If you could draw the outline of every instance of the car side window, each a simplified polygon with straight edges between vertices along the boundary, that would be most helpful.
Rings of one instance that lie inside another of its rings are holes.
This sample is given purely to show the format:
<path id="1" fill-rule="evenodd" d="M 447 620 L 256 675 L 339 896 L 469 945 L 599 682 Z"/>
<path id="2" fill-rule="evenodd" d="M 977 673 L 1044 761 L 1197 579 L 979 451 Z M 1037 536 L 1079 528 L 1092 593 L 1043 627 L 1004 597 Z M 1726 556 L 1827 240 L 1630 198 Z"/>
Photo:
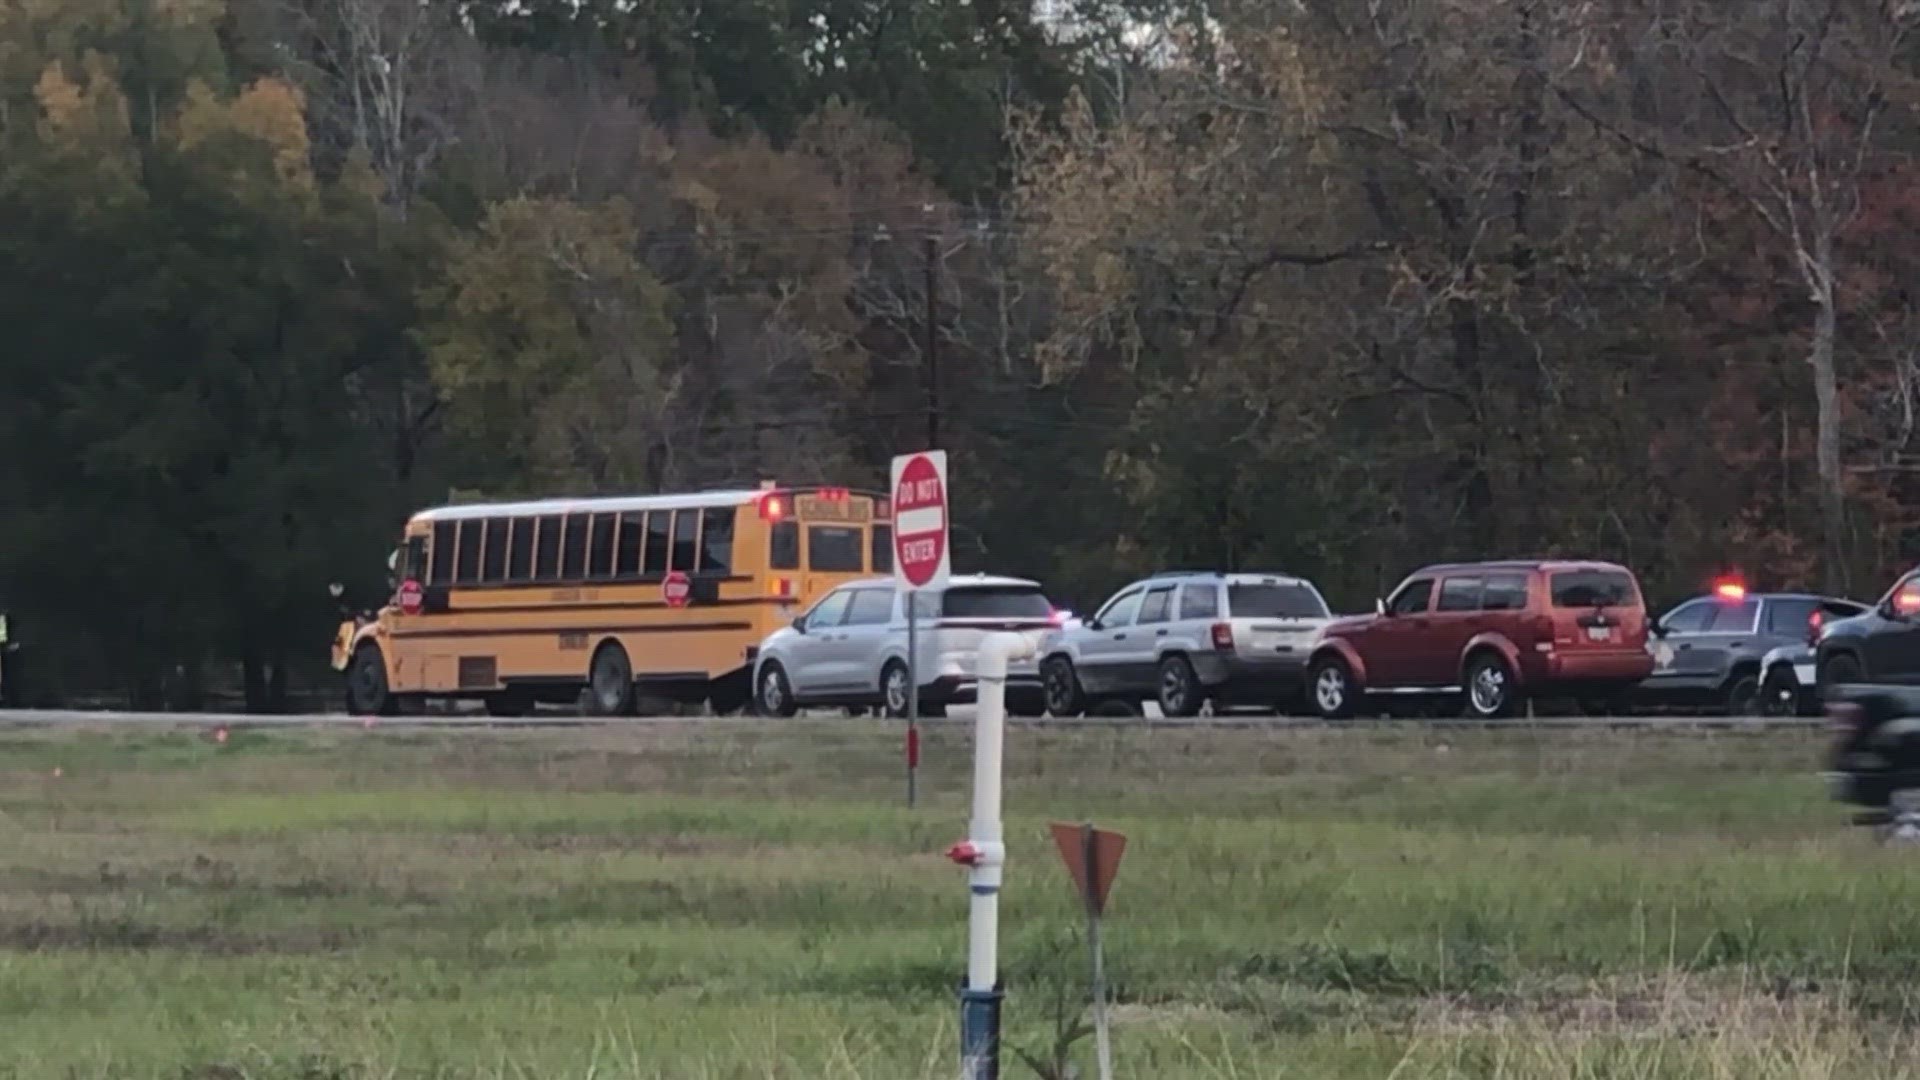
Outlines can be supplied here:
<path id="1" fill-rule="evenodd" d="M 1527 607 L 1529 578 L 1524 574 L 1496 574 L 1486 577 L 1481 598 L 1480 609 L 1484 611 L 1514 611 L 1523 610 Z"/>
<path id="2" fill-rule="evenodd" d="M 893 590 L 884 588 L 871 588 L 853 591 L 844 625 L 851 626 L 885 625 L 891 621 L 893 606 Z"/>
<path id="3" fill-rule="evenodd" d="M 1815 612 L 1822 607 L 1820 601 L 1810 598 L 1784 598 L 1765 601 L 1766 628 L 1770 634 L 1804 636 Z"/>
<path id="4" fill-rule="evenodd" d="M 1475 577 L 1449 577 L 1442 581 L 1436 610 L 1442 612 L 1470 612 L 1479 610 L 1483 589 L 1482 579 Z"/>
<path id="5" fill-rule="evenodd" d="M 1870 609 L 1864 606 L 1843 602 L 1828 601 L 1822 604 L 1821 608 L 1823 621 L 1830 622 L 1841 619 L 1853 618 L 1866 613 Z"/>
<path id="6" fill-rule="evenodd" d="M 1219 587 L 1210 583 L 1202 584 L 1189 584 L 1182 587 L 1180 595 L 1178 617 L 1183 620 L 1214 619 L 1219 615 Z"/>
<path id="7" fill-rule="evenodd" d="M 1758 612 L 1759 602 L 1752 598 L 1739 603 L 1717 603 L 1707 632 L 1719 634 L 1746 633 L 1753 630 Z"/>
<path id="8" fill-rule="evenodd" d="M 1423 613 L 1427 611 L 1433 588 L 1433 580 L 1423 578 L 1409 581 L 1398 590 L 1388 604 L 1388 608 L 1393 614 L 1403 615 Z"/>
<path id="9" fill-rule="evenodd" d="M 1672 633 L 1698 633 L 1704 631 L 1713 614 L 1708 602 L 1696 600 L 1682 605 L 1670 612 L 1660 620 L 1662 626 Z"/>
<path id="10" fill-rule="evenodd" d="M 805 617 L 805 626 L 809 629 L 818 629 L 834 627 L 840 625 L 849 605 L 852 592 L 848 590 L 839 590 L 829 594 L 816 604 Z"/>
<path id="11" fill-rule="evenodd" d="M 1149 590 L 1142 601 L 1137 621 L 1141 625 L 1168 621 L 1173 593 L 1173 586 L 1165 586 Z"/>
<path id="12" fill-rule="evenodd" d="M 1095 619 L 1102 628 L 1114 628 L 1132 625 L 1136 611 L 1139 607 L 1142 593 L 1138 588 L 1120 594 L 1103 607 Z"/>

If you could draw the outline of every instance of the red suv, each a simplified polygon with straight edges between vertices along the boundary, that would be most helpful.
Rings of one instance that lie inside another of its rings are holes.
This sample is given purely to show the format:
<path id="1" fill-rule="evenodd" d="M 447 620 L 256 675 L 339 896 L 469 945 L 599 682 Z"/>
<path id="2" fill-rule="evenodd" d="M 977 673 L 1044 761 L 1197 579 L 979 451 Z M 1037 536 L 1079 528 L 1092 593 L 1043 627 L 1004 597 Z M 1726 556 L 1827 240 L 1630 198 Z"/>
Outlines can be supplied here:
<path id="1" fill-rule="evenodd" d="M 1371 695 L 1463 695 L 1467 716 L 1488 719 L 1513 715 L 1530 695 L 1603 701 L 1636 686 L 1651 673 L 1655 661 L 1646 646 L 1649 622 L 1634 574 L 1616 564 L 1581 561 L 1509 561 L 1431 566 L 1410 575 L 1372 615 L 1335 620 L 1327 625 L 1309 660 L 1308 681 L 1314 708 L 1325 718 L 1351 717 Z"/>

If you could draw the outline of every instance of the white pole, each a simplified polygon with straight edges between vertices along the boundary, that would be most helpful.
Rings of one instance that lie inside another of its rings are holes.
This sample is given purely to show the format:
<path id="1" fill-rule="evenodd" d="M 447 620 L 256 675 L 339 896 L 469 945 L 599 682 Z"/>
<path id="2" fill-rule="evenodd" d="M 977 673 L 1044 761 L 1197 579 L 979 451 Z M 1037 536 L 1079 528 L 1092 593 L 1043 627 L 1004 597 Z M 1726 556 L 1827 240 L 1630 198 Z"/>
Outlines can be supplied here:
<path id="1" fill-rule="evenodd" d="M 1010 659 L 1032 657 L 1036 645 L 1021 634 L 995 633 L 983 640 L 976 663 L 977 695 L 973 810 L 968 839 L 949 849 L 948 857 L 969 867 L 969 952 L 966 984 L 961 993 L 961 1076 L 966 1080 L 998 1080 L 1000 996 L 997 968 L 998 899 L 1005 856 L 1001 815 L 1001 791 L 1006 679 Z"/>
<path id="2" fill-rule="evenodd" d="M 971 844 L 979 855 L 970 870 L 969 882 L 971 897 L 968 987 L 979 992 L 993 990 L 997 980 L 998 893 L 1002 883 L 1005 856 L 1001 812 L 1006 679 L 1010 659 L 1031 657 L 1036 646 L 1026 636 L 1009 633 L 994 633 L 983 640 L 978 657 L 973 809 L 969 830 Z"/>

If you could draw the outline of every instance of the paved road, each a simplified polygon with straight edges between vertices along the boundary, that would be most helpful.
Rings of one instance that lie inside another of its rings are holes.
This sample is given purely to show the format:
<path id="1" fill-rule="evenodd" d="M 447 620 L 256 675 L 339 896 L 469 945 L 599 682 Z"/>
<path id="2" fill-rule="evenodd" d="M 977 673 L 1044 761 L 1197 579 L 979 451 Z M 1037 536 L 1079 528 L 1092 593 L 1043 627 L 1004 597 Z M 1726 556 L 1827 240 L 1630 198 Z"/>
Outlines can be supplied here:
<path id="1" fill-rule="evenodd" d="M 1821 725 L 1819 718 L 1746 718 L 1667 716 L 1546 718 L 1493 723 L 1453 719 L 1431 720 L 1355 720 L 1334 724 L 1314 718 L 1237 715 L 1171 720 L 1156 715 L 1148 717 L 1092 717 L 1075 719 L 1013 720 L 1013 726 L 1102 727 L 1146 725 L 1175 728 L 1222 728 L 1321 729 L 1335 726 L 1465 728 L 1715 730 L 1807 729 Z M 295 727 L 366 726 L 364 719 L 343 714 L 268 715 L 42 710 L 0 710 L 0 726 L 103 726 L 148 725 L 176 727 Z M 557 713 L 521 718 L 493 718 L 480 713 L 381 718 L 373 726 L 419 728 L 558 728 L 643 723 L 747 724 L 759 720 L 680 717 L 597 718 Z M 928 724 L 972 723 L 971 710 L 956 709 L 949 719 L 922 721 Z M 838 712 L 816 714 L 820 719 L 838 718 Z"/>

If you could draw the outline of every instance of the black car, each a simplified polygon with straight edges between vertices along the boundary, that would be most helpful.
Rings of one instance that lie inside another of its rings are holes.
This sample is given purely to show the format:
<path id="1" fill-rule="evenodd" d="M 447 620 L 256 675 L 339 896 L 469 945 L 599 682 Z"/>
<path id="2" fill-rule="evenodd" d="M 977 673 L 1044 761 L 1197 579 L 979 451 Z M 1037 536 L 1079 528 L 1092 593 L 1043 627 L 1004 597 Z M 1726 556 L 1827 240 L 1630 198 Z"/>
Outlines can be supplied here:
<path id="1" fill-rule="evenodd" d="M 1834 733 L 1827 760 L 1830 793 L 1835 800 L 1861 808 L 1854 821 L 1888 828 L 1899 840 L 1920 837 L 1920 689 L 1862 684 L 1834 686 L 1828 706 Z"/>
<path id="2" fill-rule="evenodd" d="M 1817 679 L 1823 691 L 1836 685 L 1869 683 L 1883 685 L 1920 684 L 1920 569 L 1904 574 L 1873 607 L 1858 616 L 1830 622 L 1822 628 L 1816 652 Z"/>
<path id="3" fill-rule="evenodd" d="M 1762 709 L 1763 662 L 1777 649 L 1805 645 L 1822 624 L 1854 617 L 1869 609 L 1854 601 L 1803 593 L 1750 593 L 1730 582 L 1708 595 L 1689 599 L 1656 620 L 1650 647 L 1655 657 L 1655 672 L 1642 683 L 1636 696 L 1651 704 L 1712 709 L 1733 716 L 1752 716 Z"/>

